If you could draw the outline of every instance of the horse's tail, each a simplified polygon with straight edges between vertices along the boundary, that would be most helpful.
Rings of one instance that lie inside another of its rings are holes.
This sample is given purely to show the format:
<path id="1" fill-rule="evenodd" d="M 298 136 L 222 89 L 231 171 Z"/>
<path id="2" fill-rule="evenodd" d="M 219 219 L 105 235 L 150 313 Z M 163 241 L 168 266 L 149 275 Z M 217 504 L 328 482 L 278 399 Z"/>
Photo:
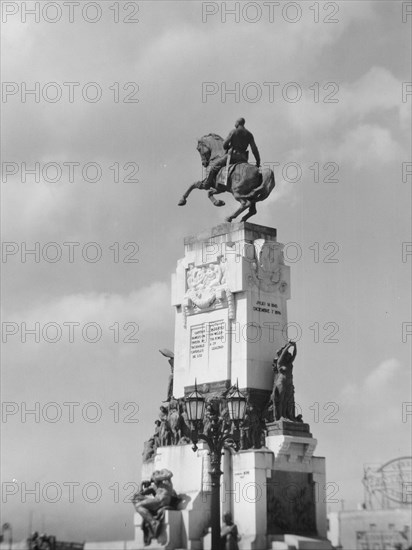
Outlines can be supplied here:
<path id="1" fill-rule="evenodd" d="M 265 200 L 273 190 L 275 186 L 275 179 L 273 171 L 269 168 L 265 167 L 262 169 L 261 182 L 260 187 L 255 190 L 256 194 L 256 202 Z"/>
<path id="2" fill-rule="evenodd" d="M 243 163 L 236 165 L 235 170 L 238 169 L 238 176 L 240 176 L 240 183 L 236 178 L 234 172 L 231 176 L 232 190 L 235 199 L 240 200 L 244 200 L 245 199 L 254 202 L 262 201 L 267 198 L 275 186 L 275 180 L 273 171 L 269 167 L 264 167 L 261 174 L 256 167 L 246 163 Z"/>

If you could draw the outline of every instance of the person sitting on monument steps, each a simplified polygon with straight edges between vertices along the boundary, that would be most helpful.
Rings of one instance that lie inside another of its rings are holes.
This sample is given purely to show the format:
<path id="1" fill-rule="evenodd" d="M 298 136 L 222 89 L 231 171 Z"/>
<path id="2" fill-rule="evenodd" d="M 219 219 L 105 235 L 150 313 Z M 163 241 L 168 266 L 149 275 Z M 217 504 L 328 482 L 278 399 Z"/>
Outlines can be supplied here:
<path id="1" fill-rule="evenodd" d="M 286 345 L 279 349 L 273 362 L 274 380 L 273 392 L 271 398 L 273 405 L 274 420 L 286 419 L 292 421 L 296 421 L 295 414 L 294 387 L 293 380 L 293 362 L 296 358 L 297 352 L 296 342 L 289 341 Z"/>
<path id="2" fill-rule="evenodd" d="M 245 118 L 239 118 L 235 123 L 235 127 L 229 134 L 223 144 L 226 154 L 219 158 L 211 164 L 205 187 L 207 189 L 214 187 L 217 175 L 222 167 L 226 166 L 230 154 L 230 164 L 243 163 L 248 163 L 248 147 L 250 146 L 256 161 L 256 166 L 260 167 L 260 155 L 257 147 L 255 143 L 253 134 L 245 128 Z"/>

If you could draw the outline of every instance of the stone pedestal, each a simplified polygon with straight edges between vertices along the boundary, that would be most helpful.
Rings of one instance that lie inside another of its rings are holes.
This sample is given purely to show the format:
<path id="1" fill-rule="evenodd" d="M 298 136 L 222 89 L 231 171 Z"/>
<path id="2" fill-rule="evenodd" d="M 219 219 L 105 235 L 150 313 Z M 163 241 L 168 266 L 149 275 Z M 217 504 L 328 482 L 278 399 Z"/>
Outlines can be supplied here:
<path id="1" fill-rule="evenodd" d="M 243 451 L 233 455 L 233 516 L 242 536 L 241 549 L 258 549 L 267 548 L 267 475 L 273 464 L 273 453 L 266 449 Z"/>
<path id="2" fill-rule="evenodd" d="M 255 549 L 270 548 L 271 542 L 281 539 L 281 535 L 292 534 L 311 541 L 326 538 L 326 503 L 325 459 L 313 456 L 317 441 L 311 437 L 302 437 L 283 435 L 266 437 L 266 449 L 243 451 L 233 455 L 232 491 L 233 495 L 233 514 L 242 534 L 241 549 Z"/>
<path id="3" fill-rule="evenodd" d="M 179 261 L 172 282 L 172 302 L 176 310 L 175 341 L 174 396 L 179 399 L 196 383 L 204 391 L 238 382 L 240 388 L 246 391 L 253 401 L 267 402 L 273 382 L 272 362 L 276 350 L 287 342 L 287 312 L 286 303 L 290 296 L 290 280 L 289 267 L 284 265 L 282 250 L 284 246 L 276 241 L 276 229 L 246 223 L 226 223 L 185 240 L 185 256 Z"/>
<path id="4" fill-rule="evenodd" d="M 311 437 L 281 435 L 266 436 L 266 445 L 273 453 L 273 468 L 278 474 L 271 474 L 271 478 L 274 482 L 278 482 L 278 488 L 273 487 L 271 491 L 274 511 L 278 506 L 279 498 L 276 493 L 281 493 L 280 511 L 290 517 L 296 517 L 296 524 L 304 527 L 295 528 L 292 523 L 290 528 L 286 530 L 286 522 L 282 528 L 274 522 L 268 530 L 268 535 L 273 534 L 278 530 L 304 535 L 314 535 L 326 539 L 327 530 L 326 507 L 326 482 L 325 461 L 324 457 L 317 457 L 313 456 L 318 441 Z M 298 503 L 304 519 L 299 520 L 293 511 Z"/>

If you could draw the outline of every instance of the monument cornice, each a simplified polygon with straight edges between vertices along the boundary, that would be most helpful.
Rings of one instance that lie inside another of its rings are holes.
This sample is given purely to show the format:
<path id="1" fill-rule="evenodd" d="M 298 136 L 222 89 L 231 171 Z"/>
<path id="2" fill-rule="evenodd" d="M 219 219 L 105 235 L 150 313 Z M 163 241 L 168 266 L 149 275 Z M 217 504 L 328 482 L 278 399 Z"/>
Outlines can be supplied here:
<path id="1" fill-rule="evenodd" d="M 185 237 L 184 242 L 185 246 L 193 244 L 197 242 L 204 242 L 210 239 L 224 235 L 229 235 L 238 232 L 245 232 L 245 238 L 252 240 L 256 238 L 256 233 L 260 233 L 270 240 L 276 241 L 277 235 L 277 229 L 247 222 L 231 223 L 227 222 L 201 231 L 197 234 Z"/>

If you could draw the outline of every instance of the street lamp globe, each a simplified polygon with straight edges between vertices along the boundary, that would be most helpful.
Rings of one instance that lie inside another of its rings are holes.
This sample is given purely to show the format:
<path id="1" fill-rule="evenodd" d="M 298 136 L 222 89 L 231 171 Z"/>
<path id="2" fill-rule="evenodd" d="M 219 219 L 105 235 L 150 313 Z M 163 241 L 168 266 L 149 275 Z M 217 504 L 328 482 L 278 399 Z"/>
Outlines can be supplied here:
<path id="1" fill-rule="evenodd" d="M 187 415 L 190 422 L 196 424 L 203 419 L 205 404 L 205 399 L 201 393 L 197 389 L 197 385 L 195 382 L 195 388 L 193 392 L 188 395 L 185 399 L 185 403 Z"/>
<path id="2" fill-rule="evenodd" d="M 239 391 L 238 384 L 236 387 L 226 398 L 230 419 L 235 422 L 239 422 L 243 420 L 246 410 L 247 401 L 245 396 Z"/>

